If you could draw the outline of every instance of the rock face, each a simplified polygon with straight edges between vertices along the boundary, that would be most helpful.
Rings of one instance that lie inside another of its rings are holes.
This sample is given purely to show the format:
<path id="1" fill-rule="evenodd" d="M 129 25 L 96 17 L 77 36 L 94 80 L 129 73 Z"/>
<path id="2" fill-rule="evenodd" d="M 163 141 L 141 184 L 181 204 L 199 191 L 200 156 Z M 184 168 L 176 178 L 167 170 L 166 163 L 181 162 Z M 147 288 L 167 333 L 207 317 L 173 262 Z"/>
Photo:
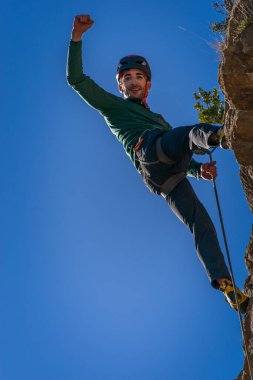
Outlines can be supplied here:
<path id="1" fill-rule="evenodd" d="M 250 209 L 253 211 L 253 0 L 236 0 L 232 10 L 228 28 L 226 41 L 222 53 L 222 60 L 219 70 L 219 82 L 223 93 L 227 102 L 225 116 L 225 131 L 230 148 L 234 151 L 235 156 L 240 166 L 240 177 Z M 250 239 L 245 255 L 245 261 L 249 275 L 245 283 L 244 290 L 248 296 L 253 296 L 253 228 Z M 253 305 L 251 300 L 246 314 L 244 320 L 244 327 L 246 334 L 246 342 L 250 357 L 251 367 L 253 370 Z M 247 360 L 245 360 L 244 367 L 236 380 L 251 380 L 248 367 Z"/>

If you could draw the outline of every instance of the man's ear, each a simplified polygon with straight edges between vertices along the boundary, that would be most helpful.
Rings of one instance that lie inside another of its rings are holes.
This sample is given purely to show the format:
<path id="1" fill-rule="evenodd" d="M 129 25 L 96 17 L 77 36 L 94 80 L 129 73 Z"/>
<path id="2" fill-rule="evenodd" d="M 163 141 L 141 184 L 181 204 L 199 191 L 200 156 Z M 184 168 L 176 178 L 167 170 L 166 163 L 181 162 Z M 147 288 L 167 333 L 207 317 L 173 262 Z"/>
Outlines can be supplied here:
<path id="1" fill-rule="evenodd" d="M 119 84 L 118 87 L 119 92 L 122 93 L 123 93 L 123 88 L 121 84 Z"/>
<path id="2" fill-rule="evenodd" d="M 150 90 L 152 86 L 150 81 L 147 81 L 148 92 Z"/>

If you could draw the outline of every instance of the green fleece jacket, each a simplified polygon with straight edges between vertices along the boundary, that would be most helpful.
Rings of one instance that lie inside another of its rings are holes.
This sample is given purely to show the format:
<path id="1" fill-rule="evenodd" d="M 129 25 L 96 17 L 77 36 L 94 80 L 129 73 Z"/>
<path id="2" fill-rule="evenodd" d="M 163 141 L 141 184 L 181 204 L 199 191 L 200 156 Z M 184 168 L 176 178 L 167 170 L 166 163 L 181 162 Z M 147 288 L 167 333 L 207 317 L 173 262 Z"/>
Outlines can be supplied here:
<path id="1" fill-rule="evenodd" d="M 82 41 L 78 42 L 70 41 L 67 64 L 67 79 L 68 83 L 82 98 L 87 104 L 99 112 L 103 117 L 111 130 L 122 144 L 127 154 L 130 158 L 138 170 L 138 162 L 136 161 L 133 149 L 141 135 L 147 130 L 153 130 L 158 128 L 162 130 L 168 131 L 173 128 L 167 123 L 161 115 L 153 112 L 142 105 L 133 101 L 116 96 L 106 91 L 95 83 L 90 77 L 83 73 L 82 56 Z M 192 159 L 187 175 L 198 177 L 201 164 Z"/>

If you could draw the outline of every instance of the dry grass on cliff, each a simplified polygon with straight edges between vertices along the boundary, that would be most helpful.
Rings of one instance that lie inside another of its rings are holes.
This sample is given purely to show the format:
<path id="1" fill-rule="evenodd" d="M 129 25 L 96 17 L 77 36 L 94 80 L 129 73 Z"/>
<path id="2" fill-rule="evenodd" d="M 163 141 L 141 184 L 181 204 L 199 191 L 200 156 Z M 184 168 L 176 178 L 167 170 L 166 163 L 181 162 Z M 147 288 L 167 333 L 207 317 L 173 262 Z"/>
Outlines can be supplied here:
<path id="1" fill-rule="evenodd" d="M 251 1 L 239 1 L 235 6 L 234 11 L 233 9 L 231 24 L 231 28 L 233 32 L 233 38 L 236 39 L 247 27 L 253 23 L 253 2 Z"/>
<path id="2" fill-rule="evenodd" d="M 209 43 L 209 46 L 215 50 L 215 51 L 219 56 L 220 57 L 222 53 L 225 43 L 226 40 L 224 36 L 220 35 L 217 39 L 216 37 L 214 41 Z"/>

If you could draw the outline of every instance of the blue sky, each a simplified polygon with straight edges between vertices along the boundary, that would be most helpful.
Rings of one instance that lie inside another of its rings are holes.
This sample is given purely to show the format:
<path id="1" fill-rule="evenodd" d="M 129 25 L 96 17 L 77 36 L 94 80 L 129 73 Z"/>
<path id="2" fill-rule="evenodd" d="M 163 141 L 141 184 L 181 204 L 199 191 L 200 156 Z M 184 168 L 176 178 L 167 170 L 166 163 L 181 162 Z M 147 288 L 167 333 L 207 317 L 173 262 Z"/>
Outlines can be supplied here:
<path id="1" fill-rule="evenodd" d="M 208 43 L 216 43 L 216 36 L 209 31 L 210 22 L 218 18 L 209 1 L 130 1 L 123 3 L 115 1 L 46 1 L 42 3 L 30 1 L 10 1 L 2 6 L 1 19 L 4 53 L 1 63 L 2 113 L 0 161 L 1 175 L 1 229 L 0 282 L 1 302 L 0 325 L 0 380 L 183 380 L 222 380 L 235 378 L 243 364 L 240 330 L 237 314 L 225 303 L 222 295 L 212 289 L 197 258 L 191 235 L 160 198 L 153 195 L 145 188 L 130 161 L 100 116 L 83 102 L 67 85 L 65 76 L 66 56 L 74 14 L 89 13 L 96 23 L 84 38 L 84 64 L 86 72 L 105 89 L 117 95 L 115 69 L 119 58 L 127 54 L 142 54 L 149 60 L 153 74 L 153 86 L 148 100 L 152 111 L 161 113 L 173 126 L 196 124 L 197 120 L 193 95 L 199 86 L 210 90 L 217 84 L 218 54 Z M 243 258 L 251 227 L 251 216 L 241 187 L 236 160 L 231 152 L 217 151 L 214 156 L 218 163 L 219 176 L 217 182 L 237 284 L 242 286 L 247 275 Z M 211 182 L 190 180 L 212 217 L 222 240 Z"/>

